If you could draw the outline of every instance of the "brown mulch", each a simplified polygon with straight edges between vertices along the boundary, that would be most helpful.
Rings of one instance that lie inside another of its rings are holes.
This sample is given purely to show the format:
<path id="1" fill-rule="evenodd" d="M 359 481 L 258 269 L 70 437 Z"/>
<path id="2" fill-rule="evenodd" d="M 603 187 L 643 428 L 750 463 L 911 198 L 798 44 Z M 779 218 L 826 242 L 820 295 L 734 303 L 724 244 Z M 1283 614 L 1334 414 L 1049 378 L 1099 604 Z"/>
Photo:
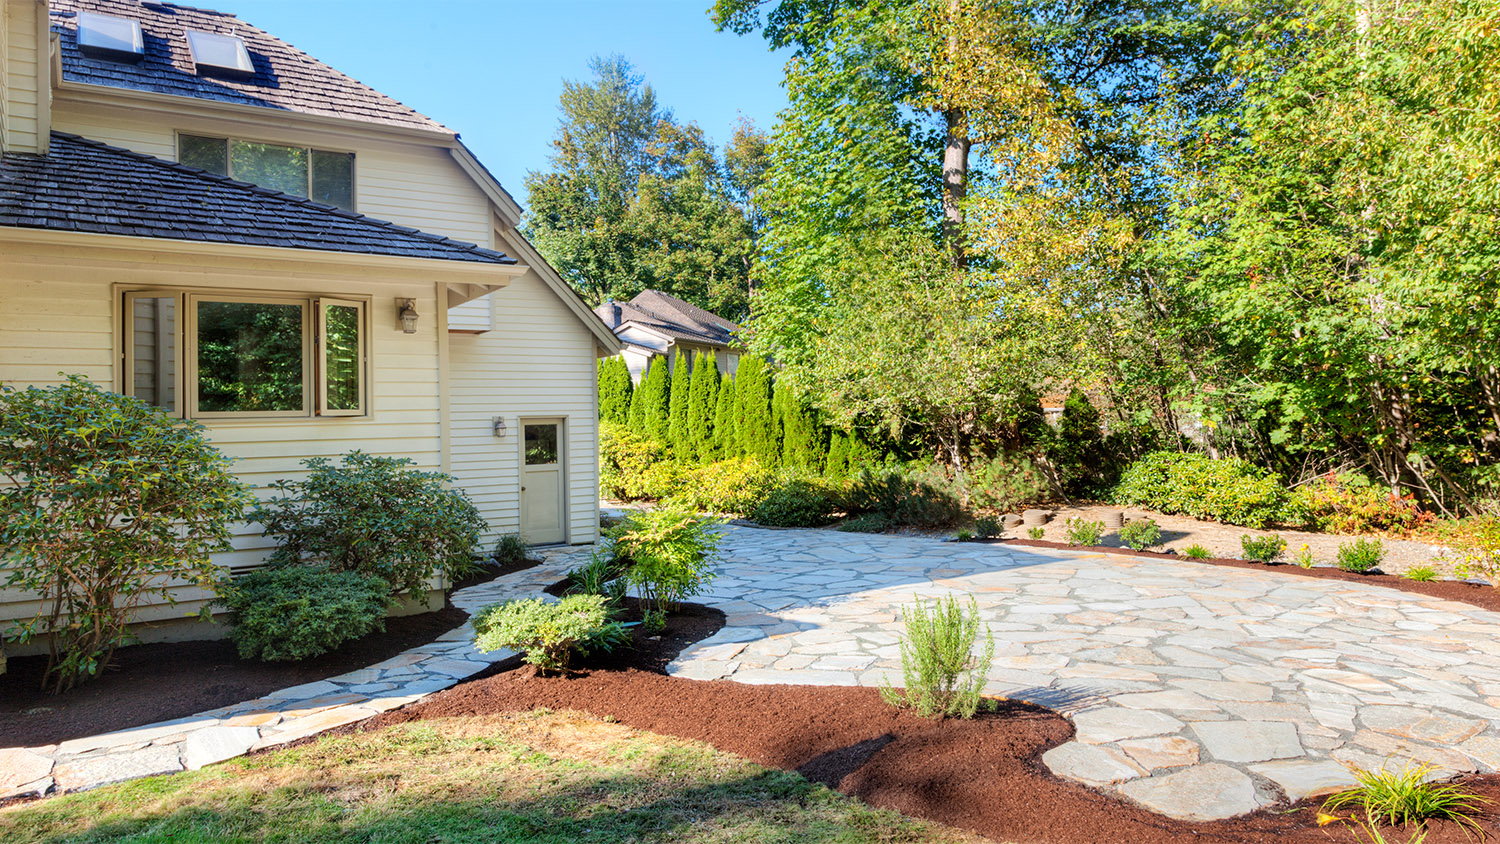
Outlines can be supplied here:
<path id="1" fill-rule="evenodd" d="M 990 544 L 1004 544 L 1166 559 L 1194 563 L 1252 569 L 1288 575 L 1364 583 L 1468 604 L 1492 611 L 1500 611 L 1500 589 L 1490 585 L 1456 580 L 1414 581 L 1395 574 L 1361 574 L 1330 567 L 1319 566 L 1308 569 L 1289 564 L 1269 564 L 1240 559 L 1221 558 L 1193 559 L 1177 554 L 1143 551 L 1105 546 L 1075 546 L 1041 539 L 974 540 Z"/>
<path id="2" fill-rule="evenodd" d="M 637 637 L 637 649 L 580 665 L 572 677 L 540 677 L 526 669 L 506 670 L 453 687 L 422 702 L 339 731 L 360 731 L 420 720 L 550 708 L 580 710 L 647 731 L 701 741 L 765 765 L 794 771 L 879 807 L 973 831 L 1001 842 L 1051 844 L 1156 844 L 1160 842 L 1279 842 L 1321 844 L 1354 840 L 1350 832 L 1315 826 L 1316 803 L 1260 813 L 1229 821 L 1194 823 L 1173 820 L 1049 774 L 1039 756 L 1073 736 L 1073 726 L 1059 714 L 1023 702 L 1001 701 L 998 710 L 971 720 L 930 721 L 891 707 L 872 688 L 742 684 L 731 681 L 698 681 L 664 676 L 662 668 L 688 644 L 711 634 L 723 623 L 715 611 L 689 605 L 659 640 Z M 1452 825 L 1434 825 L 1429 844 L 1455 844 L 1472 840 Z M 1466 780 L 1466 788 L 1500 799 L 1500 776 Z"/>
<path id="3" fill-rule="evenodd" d="M 6 674 L 0 676 L 0 747 L 39 746 L 178 718 L 260 697 L 279 689 L 321 680 L 371 665 L 428 642 L 464 623 L 469 614 L 449 604 L 440 611 L 387 619 L 385 631 L 356 640 L 318 658 L 299 662 L 269 663 L 240 659 L 229 640 L 142 644 L 119 649 L 106 672 L 61 695 L 46 694 L 40 687 L 46 664 L 46 656 L 10 657 Z M 489 566 L 453 586 L 459 589 L 535 565 L 535 561 L 505 567 Z"/>

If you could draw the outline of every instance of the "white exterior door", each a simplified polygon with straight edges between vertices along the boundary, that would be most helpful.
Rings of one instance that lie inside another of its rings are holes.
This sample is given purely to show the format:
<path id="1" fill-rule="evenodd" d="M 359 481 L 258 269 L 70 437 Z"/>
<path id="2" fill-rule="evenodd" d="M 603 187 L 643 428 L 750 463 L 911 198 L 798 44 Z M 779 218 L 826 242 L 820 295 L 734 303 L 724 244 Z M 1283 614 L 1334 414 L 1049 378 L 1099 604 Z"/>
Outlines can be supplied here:
<path id="1" fill-rule="evenodd" d="M 564 542 L 566 538 L 564 516 L 566 509 L 562 446 L 563 422 L 559 419 L 522 419 L 522 453 L 520 505 L 522 538 L 529 544 L 548 544 Z"/>

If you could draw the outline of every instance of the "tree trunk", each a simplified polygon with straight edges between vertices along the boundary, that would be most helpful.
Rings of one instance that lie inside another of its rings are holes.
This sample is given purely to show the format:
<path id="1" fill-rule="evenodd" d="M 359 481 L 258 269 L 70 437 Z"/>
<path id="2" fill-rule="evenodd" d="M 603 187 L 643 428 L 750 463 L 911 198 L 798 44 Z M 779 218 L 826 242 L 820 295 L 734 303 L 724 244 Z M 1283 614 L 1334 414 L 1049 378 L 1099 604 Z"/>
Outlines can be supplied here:
<path id="1" fill-rule="evenodd" d="M 967 135 L 966 114 L 962 109 L 951 109 L 944 112 L 946 135 L 943 157 L 943 225 L 953 267 L 960 269 L 967 267 L 968 258 L 964 241 L 962 202 L 966 193 L 971 143 Z"/>

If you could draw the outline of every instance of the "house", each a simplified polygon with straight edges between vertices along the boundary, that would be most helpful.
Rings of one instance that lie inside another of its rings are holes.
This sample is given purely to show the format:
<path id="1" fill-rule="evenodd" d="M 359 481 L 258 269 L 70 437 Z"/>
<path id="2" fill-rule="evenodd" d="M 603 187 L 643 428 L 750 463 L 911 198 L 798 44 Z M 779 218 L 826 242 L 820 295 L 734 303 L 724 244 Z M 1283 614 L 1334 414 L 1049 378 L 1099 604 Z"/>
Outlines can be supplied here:
<path id="1" fill-rule="evenodd" d="M 678 356 L 702 352 L 714 352 L 720 373 L 733 375 L 744 350 L 735 336 L 740 329 L 739 325 L 680 299 L 656 290 L 647 289 L 625 303 L 608 301 L 593 310 L 624 346 L 620 354 L 626 361 L 633 380 L 639 382 L 653 358 L 665 358 L 671 366 Z"/>
<path id="2" fill-rule="evenodd" d="M 0 381 L 15 385 L 54 383 L 73 372 L 201 423 L 244 480 L 258 487 L 298 474 L 302 459 L 359 450 L 413 458 L 422 467 L 450 472 L 479 507 L 493 536 L 517 531 L 532 543 L 587 543 L 598 535 L 596 359 L 619 352 L 621 344 L 518 232 L 520 207 L 450 129 L 230 14 L 137 0 L 0 0 L 0 331 Z M 271 544 L 254 525 L 244 525 L 220 563 L 236 574 L 262 564 Z M 140 620 L 174 619 L 195 611 L 207 595 L 182 593 L 185 604 L 149 608 Z M 0 625 L 32 612 L 29 596 L 0 592 Z"/>

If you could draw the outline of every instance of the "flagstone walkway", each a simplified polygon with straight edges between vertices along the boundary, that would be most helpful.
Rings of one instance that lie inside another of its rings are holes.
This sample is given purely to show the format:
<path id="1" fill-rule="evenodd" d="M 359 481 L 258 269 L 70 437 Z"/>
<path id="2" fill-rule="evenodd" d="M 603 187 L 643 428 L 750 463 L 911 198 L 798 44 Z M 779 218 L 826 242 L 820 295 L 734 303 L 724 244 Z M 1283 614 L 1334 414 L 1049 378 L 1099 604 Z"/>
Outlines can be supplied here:
<path id="1" fill-rule="evenodd" d="M 1500 615 L 1466 605 L 1358 583 L 1148 558 L 826 531 L 729 528 L 724 546 L 727 561 L 709 594 L 698 599 L 728 613 L 727 627 L 682 654 L 668 670 L 676 676 L 758 683 L 860 684 L 900 683 L 898 608 L 918 597 L 973 595 L 998 644 L 986 691 L 1058 709 L 1075 722 L 1076 738 L 1043 756 L 1055 774 L 1117 793 L 1175 818 L 1208 819 L 1233 816 L 1276 802 L 1326 793 L 1353 783 L 1345 762 L 1364 768 L 1427 762 L 1443 773 L 1500 769 Z"/>

